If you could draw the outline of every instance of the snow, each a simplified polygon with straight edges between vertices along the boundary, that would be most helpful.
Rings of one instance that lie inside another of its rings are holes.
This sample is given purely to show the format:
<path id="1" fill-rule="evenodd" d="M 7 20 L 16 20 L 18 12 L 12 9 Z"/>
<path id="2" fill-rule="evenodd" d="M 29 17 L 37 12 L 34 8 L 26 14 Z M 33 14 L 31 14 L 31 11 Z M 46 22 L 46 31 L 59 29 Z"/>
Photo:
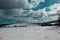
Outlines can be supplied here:
<path id="1" fill-rule="evenodd" d="M 31 27 L 33 26 L 30 26 L 26 27 L 19 27 L 13 28 L 15 27 L 11 28 L 0 28 L 0 40 L 60 40 L 60 28 L 55 26 L 50 26 L 52 27 L 48 26 L 42 26 L 44 27 L 37 26 Z"/>

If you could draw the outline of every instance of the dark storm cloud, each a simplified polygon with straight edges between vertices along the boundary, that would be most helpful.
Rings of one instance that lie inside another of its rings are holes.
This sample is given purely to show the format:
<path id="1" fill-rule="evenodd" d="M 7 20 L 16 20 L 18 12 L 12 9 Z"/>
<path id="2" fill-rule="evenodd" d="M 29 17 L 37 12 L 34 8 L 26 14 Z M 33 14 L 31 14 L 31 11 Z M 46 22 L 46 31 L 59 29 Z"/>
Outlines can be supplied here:
<path id="1" fill-rule="evenodd" d="M 0 9 L 9 9 L 16 8 L 20 8 L 24 7 L 24 5 L 21 0 L 0 0 Z"/>

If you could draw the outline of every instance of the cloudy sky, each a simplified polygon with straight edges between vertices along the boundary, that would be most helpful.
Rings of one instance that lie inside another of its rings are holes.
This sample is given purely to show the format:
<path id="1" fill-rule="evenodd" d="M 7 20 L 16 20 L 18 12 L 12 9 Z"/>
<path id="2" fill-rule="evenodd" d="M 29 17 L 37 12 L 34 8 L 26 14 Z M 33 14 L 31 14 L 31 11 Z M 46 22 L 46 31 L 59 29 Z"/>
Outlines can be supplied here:
<path id="1" fill-rule="evenodd" d="M 60 10 L 60 0 L 57 0 L 57 1 L 56 0 L 0 0 L 0 18 L 6 18 L 6 19 L 14 19 L 14 20 L 20 20 L 20 21 L 24 21 L 24 22 L 41 22 L 42 19 L 44 23 L 44 20 L 47 20 L 48 19 L 48 20 L 53 20 L 53 19 L 56 19 L 57 16 L 52 18 L 52 19 L 51 18 L 49 18 L 49 16 L 50 14 L 56 14 Z M 48 18 L 49 18 L 49 19 Z"/>
<path id="2" fill-rule="evenodd" d="M 10 8 L 21 8 L 21 7 L 26 6 L 26 7 L 29 7 L 32 8 L 34 10 L 34 9 L 36 10 L 44 8 L 44 7 L 47 7 L 55 3 L 60 3 L 60 0 L 58 0 L 56 1 L 56 0 L 0 0 L 0 7 L 1 9 L 10 9 Z M 36 9 L 35 9 L 36 8 Z"/>

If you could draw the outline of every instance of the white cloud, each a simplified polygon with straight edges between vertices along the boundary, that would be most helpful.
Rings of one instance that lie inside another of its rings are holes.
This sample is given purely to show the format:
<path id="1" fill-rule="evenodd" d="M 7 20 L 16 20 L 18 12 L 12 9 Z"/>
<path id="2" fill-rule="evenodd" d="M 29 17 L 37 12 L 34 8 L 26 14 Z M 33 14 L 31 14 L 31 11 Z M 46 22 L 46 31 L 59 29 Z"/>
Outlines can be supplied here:
<path id="1" fill-rule="evenodd" d="M 11 17 L 11 19 L 19 20 L 30 21 L 39 21 L 34 19 L 36 16 L 37 18 L 46 17 L 48 16 L 46 12 L 45 13 L 45 9 L 43 9 L 35 11 L 31 10 L 27 11 L 20 9 L 12 9 L 12 13 L 15 13 L 9 17 Z M 27 16 L 31 16 L 29 17 L 31 18 L 27 17 L 27 19 L 22 17 L 26 17 Z M 30 18 L 31 20 L 29 20 Z M 15 16 L 17 17 L 14 17 Z"/>
<path id="2" fill-rule="evenodd" d="M 60 4 L 54 4 L 49 7 L 50 9 L 51 10 L 48 12 L 46 13 L 51 14 L 56 14 L 58 10 L 59 12 L 60 8 Z"/>
<path id="3" fill-rule="evenodd" d="M 23 3 L 25 3 L 25 7 L 31 8 L 35 7 L 41 2 L 45 2 L 45 0 L 31 0 L 31 3 L 28 2 L 28 0 L 24 0 L 26 1 Z"/>
<path id="4" fill-rule="evenodd" d="M 50 6 L 51 10 L 60 10 L 60 4 L 54 4 Z"/>

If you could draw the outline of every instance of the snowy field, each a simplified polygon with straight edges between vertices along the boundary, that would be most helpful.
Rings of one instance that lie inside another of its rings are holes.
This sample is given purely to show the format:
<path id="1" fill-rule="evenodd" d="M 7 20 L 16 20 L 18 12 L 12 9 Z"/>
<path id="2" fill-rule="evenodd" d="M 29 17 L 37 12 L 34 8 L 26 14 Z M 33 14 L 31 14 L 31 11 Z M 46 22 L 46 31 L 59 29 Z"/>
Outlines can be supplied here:
<path id="1" fill-rule="evenodd" d="M 11 28 L 0 28 L 0 40 L 60 40 L 60 28 L 58 27 L 53 26 L 55 27 L 52 26 L 51 28 L 50 26 L 48 27 L 49 26 L 45 27 L 47 26 L 41 27 L 37 26 L 39 27 L 23 27 Z"/>

